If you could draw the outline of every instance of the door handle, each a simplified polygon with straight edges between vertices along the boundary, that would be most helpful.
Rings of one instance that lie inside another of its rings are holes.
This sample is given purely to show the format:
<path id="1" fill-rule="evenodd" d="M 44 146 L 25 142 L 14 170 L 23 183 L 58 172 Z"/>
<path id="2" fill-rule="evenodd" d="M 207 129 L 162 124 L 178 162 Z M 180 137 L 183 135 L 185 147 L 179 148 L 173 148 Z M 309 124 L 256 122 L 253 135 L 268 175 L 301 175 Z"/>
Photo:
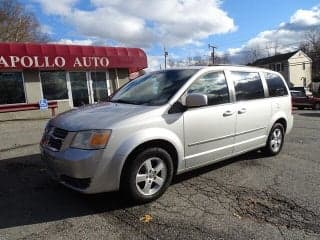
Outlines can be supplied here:
<path id="1" fill-rule="evenodd" d="M 223 115 L 224 117 L 233 115 L 234 113 L 234 111 L 227 110 L 227 111 L 223 113 Z"/>
<path id="2" fill-rule="evenodd" d="M 246 113 L 247 109 L 245 108 L 240 108 L 242 109 L 238 110 L 238 114 L 241 114 Z"/>

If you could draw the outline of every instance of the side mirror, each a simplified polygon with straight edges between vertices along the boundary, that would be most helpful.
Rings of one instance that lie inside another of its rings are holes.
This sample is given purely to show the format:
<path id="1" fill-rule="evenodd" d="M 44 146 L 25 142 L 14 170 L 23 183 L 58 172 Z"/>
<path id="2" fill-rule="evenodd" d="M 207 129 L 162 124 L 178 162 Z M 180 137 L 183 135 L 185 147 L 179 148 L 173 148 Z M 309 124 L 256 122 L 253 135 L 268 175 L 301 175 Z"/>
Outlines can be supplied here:
<path id="1" fill-rule="evenodd" d="M 186 96 L 186 106 L 189 107 L 196 107 L 207 106 L 208 104 L 208 99 L 207 95 L 198 93 L 191 93 Z"/>

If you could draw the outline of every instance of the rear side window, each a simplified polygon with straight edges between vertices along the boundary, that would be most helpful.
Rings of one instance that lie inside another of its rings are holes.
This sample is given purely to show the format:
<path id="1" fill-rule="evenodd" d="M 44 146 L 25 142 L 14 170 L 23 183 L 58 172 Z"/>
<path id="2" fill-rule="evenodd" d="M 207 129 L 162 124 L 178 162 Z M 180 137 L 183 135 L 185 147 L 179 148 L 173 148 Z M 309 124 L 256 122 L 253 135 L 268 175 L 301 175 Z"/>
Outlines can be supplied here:
<path id="1" fill-rule="evenodd" d="M 288 92 L 286 87 L 283 81 L 280 76 L 277 75 L 272 73 L 264 73 L 264 74 L 267 84 L 269 92 L 269 96 L 271 97 L 275 97 L 288 95 Z"/>
<path id="2" fill-rule="evenodd" d="M 237 101 L 248 100 L 264 98 L 264 91 L 261 79 L 259 73 L 255 72 L 239 72 L 233 71 L 235 72 L 231 72 L 231 78 L 234 83 L 236 95 L 236 99 Z"/>
<path id="3" fill-rule="evenodd" d="M 208 105 L 214 105 L 226 103 L 229 103 L 229 92 L 225 76 L 223 72 L 212 72 L 207 74 L 206 74 L 198 79 L 194 82 L 193 82 L 188 91 L 188 93 L 199 93 L 207 95 L 208 99 Z"/>

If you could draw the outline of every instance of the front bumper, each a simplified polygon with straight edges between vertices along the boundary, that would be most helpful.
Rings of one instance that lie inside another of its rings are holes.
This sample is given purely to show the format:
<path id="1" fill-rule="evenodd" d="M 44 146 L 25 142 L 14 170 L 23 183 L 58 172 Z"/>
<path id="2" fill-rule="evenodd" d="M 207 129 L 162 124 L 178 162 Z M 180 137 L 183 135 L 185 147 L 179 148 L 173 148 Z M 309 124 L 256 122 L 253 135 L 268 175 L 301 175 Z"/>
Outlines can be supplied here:
<path id="1" fill-rule="evenodd" d="M 69 187 L 78 191 L 86 193 L 90 193 L 92 183 L 94 180 L 98 165 L 103 153 L 103 150 L 86 150 L 69 148 L 63 151 L 58 152 L 52 151 L 46 147 L 40 146 L 42 158 L 46 164 L 49 171 L 53 178 L 57 180 L 63 184 Z"/>

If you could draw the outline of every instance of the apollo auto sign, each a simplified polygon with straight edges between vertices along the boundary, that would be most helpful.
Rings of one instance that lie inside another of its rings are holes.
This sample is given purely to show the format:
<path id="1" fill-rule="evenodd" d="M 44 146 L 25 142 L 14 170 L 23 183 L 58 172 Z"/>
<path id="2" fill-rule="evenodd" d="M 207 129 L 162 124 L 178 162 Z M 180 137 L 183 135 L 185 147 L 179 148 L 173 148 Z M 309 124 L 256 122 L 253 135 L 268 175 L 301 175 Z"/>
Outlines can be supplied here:
<path id="1" fill-rule="evenodd" d="M 69 69 L 102 68 L 107 68 L 109 65 L 109 59 L 106 57 L 74 57 L 52 56 L 0 56 L 0 68 L 13 69 L 18 68 L 29 69 L 27 68 L 34 69 Z"/>

